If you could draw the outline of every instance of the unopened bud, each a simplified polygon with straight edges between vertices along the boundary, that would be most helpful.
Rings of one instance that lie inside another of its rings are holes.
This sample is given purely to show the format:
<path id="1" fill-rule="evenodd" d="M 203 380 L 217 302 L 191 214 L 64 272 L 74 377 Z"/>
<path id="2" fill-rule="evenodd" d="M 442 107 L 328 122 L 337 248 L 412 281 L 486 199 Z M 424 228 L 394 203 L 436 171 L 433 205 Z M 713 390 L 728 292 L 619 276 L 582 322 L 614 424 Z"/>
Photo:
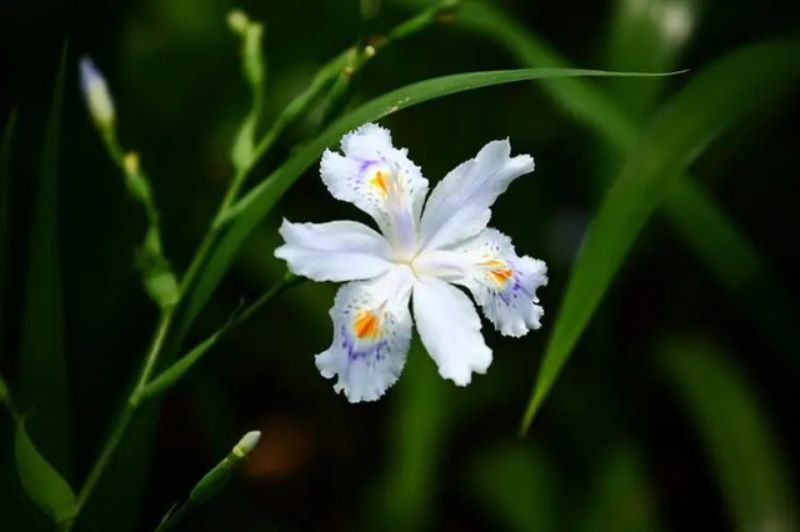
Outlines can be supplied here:
<path id="1" fill-rule="evenodd" d="M 190 500 L 195 504 L 203 504 L 216 494 L 228 481 L 235 467 L 255 448 L 259 441 L 261 435 L 260 431 L 251 431 L 244 435 L 227 456 L 201 479 L 195 486 L 190 494 Z"/>
<path id="2" fill-rule="evenodd" d="M 115 117 L 114 105 L 105 80 L 90 58 L 84 56 L 81 60 L 79 65 L 82 91 L 88 108 L 93 120 L 99 128 L 106 130 L 112 127 Z"/>
<path id="3" fill-rule="evenodd" d="M 242 35 L 246 32 L 249 24 L 249 17 L 241 10 L 235 9 L 228 12 L 227 22 L 232 31 L 237 34 Z"/>
<path id="4" fill-rule="evenodd" d="M 365 55 L 369 58 L 375 57 L 376 51 L 375 47 L 371 45 L 367 45 L 364 50 Z"/>
<path id="5" fill-rule="evenodd" d="M 242 437 L 233 449 L 233 454 L 240 458 L 244 458 L 250 454 L 259 443 L 261 435 L 261 431 L 250 431 Z"/>

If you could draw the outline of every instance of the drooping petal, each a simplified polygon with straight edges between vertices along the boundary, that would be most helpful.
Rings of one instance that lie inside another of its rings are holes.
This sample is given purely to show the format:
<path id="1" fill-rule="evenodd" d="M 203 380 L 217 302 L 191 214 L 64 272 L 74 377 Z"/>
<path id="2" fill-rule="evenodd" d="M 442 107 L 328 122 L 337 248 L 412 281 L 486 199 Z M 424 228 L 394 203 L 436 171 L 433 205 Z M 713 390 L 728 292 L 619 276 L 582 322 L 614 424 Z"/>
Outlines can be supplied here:
<path id="1" fill-rule="evenodd" d="M 279 231 L 286 243 L 275 250 L 275 256 L 286 261 L 291 272 L 318 281 L 344 281 L 368 279 L 378 276 L 388 271 L 391 265 L 389 261 L 391 251 L 388 243 L 380 234 L 363 224 L 351 221 L 337 221 L 319 224 L 307 223 L 294 223 L 284 220 Z"/>
<path id="2" fill-rule="evenodd" d="M 450 250 L 433 250 L 424 252 L 414 262 L 415 268 L 420 275 L 430 275 L 467 287 L 488 318 L 502 335 L 520 337 L 540 327 L 543 314 L 536 291 L 539 287 L 547 284 L 547 268 L 543 261 L 526 256 L 518 257 L 510 238 L 493 228 L 487 228 L 476 237 Z"/>
<path id="3" fill-rule="evenodd" d="M 375 124 L 365 124 L 342 138 L 341 147 L 344 155 L 326 149 L 321 162 L 321 178 L 335 198 L 352 203 L 372 216 L 386 237 L 391 241 L 396 252 L 402 255 L 412 255 L 416 245 L 416 233 L 423 202 L 428 189 L 428 182 L 422 175 L 419 167 L 409 160 L 406 149 L 398 149 L 393 146 L 389 131 Z"/>
<path id="4" fill-rule="evenodd" d="M 470 384 L 472 372 L 485 373 L 492 361 L 492 351 L 486 346 L 481 331 L 481 320 L 468 296 L 455 287 L 440 279 L 433 277 L 420 277 L 414 285 L 413 296 L 414 315 L 420 337 L 427 350 L 436 363 L 441 376 L 463 386 Z"/>
<path id="5" fill-rule="evenodd" d="M 330 312 L 334 327 L 334 336 L 332 344 L 328 349 L 316 356 L 316 363 L 322 375 L 327 378 L 339 377 L 333 389 L 344 394 L 350 402 L 373 401 L 381 397 L 397 380 L 404 366 L 411 336 L 412 321 L 408 306 L 413 277 L 408 266 L 397 266 L 379 278 L 370 281 L 354 282 L 342 286 L 338 291 L 334 305 Z"/>
<path id="6" fill-rule="evenodd" d="M 528 155 L 520 155 L 510 158 L 510 144 L 508 140 L 490 142 L 481 149 L 475 158 L 463 163 L 448 173 L 445 177 L 434 189 L 425 207 L 420 226 L 420 241 L 422 249 L 434 249 L 452 245 L 476 235 L 487 226 L 491 215 L 490 208 L 513 180 L 522 175 L 533 171 L 534 167 L 533 159 Z"/>

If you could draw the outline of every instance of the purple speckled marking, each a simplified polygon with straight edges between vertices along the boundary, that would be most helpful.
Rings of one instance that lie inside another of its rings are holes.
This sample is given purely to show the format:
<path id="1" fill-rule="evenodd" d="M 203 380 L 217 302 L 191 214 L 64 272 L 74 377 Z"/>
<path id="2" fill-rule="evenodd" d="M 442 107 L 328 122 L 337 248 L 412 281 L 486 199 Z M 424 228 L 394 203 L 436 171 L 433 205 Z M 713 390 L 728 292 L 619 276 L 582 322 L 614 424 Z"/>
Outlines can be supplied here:
<path id="1" fill-rule="evenodd" d="M 373 356 L 376 361 L 381 361 L 385 357 L 388 344 L 385 339 L 375 344 L 370 345 L 365 349 L 357 349 L 355 342 L 349 335 L 345 326 L 342 326 L 340 332 L 342 339 L 341 347 L 347 352 L 349 362 L 353 362 L 359 359 L 366 359 Z"/>
<path id="2" fill-rule="evenodd" d="M 533 294 L 528 291 L 522 283 L 518 271 L 515 267 L 515 264 L 511 261 L 507 261 L 508 265 L 512 270 L 514 284 L 497 293 L 498 297 L 508 306 L 511 306 L 511 297 L 517 298 L 517 292 L 521 292 L 529 298 L 533 300 Z"/>

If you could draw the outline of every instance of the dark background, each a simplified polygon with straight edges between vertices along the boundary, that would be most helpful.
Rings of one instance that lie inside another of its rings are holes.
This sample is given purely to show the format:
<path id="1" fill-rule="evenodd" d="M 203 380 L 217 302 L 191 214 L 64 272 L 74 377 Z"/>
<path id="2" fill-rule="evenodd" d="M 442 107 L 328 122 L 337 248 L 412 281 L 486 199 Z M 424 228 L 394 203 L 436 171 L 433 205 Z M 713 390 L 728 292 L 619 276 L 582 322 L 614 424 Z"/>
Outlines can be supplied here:
<path id="1" fill-rule="evenodd" d="M 648 224 L 525 440 L 515 434 L 581 237 L 607 186 L 597 186 L 620 165 L 594 133 L 565 114 L 545 90 L 523 83 L 459 94 L 407 110 L 382 121 L 433 182 L 492 138 L 510 137 L 515 151 L 533 153 L 537 172 L 519 181 L 494 209 L 494 224 L 513 237 L 519 252 L 547 260 L 551 281 L 540 293 L 546 312 L 543 329 L 516 341 L 484 329 L 496 356 L 489 372 L 464 390 L 440 379 L 424 351 L 413 349 L 402 380 L 378 403 L 349 405 L 314 368 L 312 355 L 328 347 L 333 286 L 307 283 L 289 291 L 219 344 L 163 402 L 152 458 L 148 446 L 124 442 L 124 462 L 147 475 L 142 484 L 107 484 L 78 530 L 152 530 L 165 511 L 249 429 L 262 430 L 262 444 L 238 476 L 215 500 L 186 518 L 185 530 L 429 529 L 444 530 L 726 530 L 741 527 L 725 494 L 726 475 L 702 426 L 682 397 L 679 378 L 665 369 L 663 346 L 710 347 L 744 382 L 739 393 L 759 405 L 759 417 L 772 432 L 773 454 L 790 484 L 798 482 L 797 329 L 793 329 L 794 358 L 755 328 L 744 302 L 732 299 L 660 213 Z M 323 62 L 354 42 L 363 29 L 358 1 L 244 2 L 180 0 L 58 2 L 5 0 L 0 7 L 0 120 L 15 106 L 20 110 L 10 210 L 12 224 L 0 370 L 14 383 L 31 213 L 42 130 L 62 44 L 69 38 L 69 63 L 60 151 L 59 213 L 66 347 L 76 425 L 74 464 L 65 477 L 78 486 L 91 464 L 152 331 L 157 311 L 142 291 L 132 258 L 146 225 L 140 208 L 127 194 L 86 113 L 78 90 L 77 59 L 89 53 L 105 73 L 115 98 L 122 144 L 138 150 L 152 180 L 162 217 L 167 252 L 178 272 L 184 269 L 216 209 L 232 172 L 228 157 L 231 138 L 248 104 L 237 57 L 239 44 L 224 23 L 228 9 L 239 6 L 266 25 L 267 124 Z M 793 303 L 798 293 L 796 228 L 799 109 L 796 89 L 736 125 L 704 153 L 691 171 L 767 261 Z M 314 169 L 310 169 L 256 231 L 192 332 L 189 345 L 213 332 L 242 299 L 254 299 L 280 277 L 283 266 L 272 256 L 280 217 L 315 222 L 359 216 L 351 206 L 330 200 Z M 456 72 L 520 67 L 497 45 L 445 23 L 388 49 L 367 66 L 352 100 L 354 104 L 413 81 Z M 662 103 L 705 65 L 737 47 L 767 37 L 797 33 L 800 9 L 796 2 L 693 2 L 691 31 L 674 67 L 693 70 L 659 84 Z M 498 2 L 499 6 L 578 66 L 627 68 L 607 60 L 614 15 L 629 2 Z M 21 491 L 11 459 L 11 422 L 0 416 L 0 528 L 7 531 L 49 529 Z M 313 130 L 313 118 L 289 130 L 255 175 L 264 175 Z M 411 13 L 401 3 L 385 1 L 371 30 L 386 31 Z M 591 82 L 609 93 L 649 81 Z M 781 309 L 767 304 L 755 311 L 768 317 Z"/>

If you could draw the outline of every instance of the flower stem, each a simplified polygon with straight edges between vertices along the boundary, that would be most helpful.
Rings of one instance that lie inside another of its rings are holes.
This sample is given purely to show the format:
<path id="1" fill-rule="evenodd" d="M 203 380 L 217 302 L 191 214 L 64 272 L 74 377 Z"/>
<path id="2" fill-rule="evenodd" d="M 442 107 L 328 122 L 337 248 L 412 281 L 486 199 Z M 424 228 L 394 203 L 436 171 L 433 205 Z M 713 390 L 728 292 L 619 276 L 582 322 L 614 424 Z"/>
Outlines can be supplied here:
<path id="1" fill-rule="evenodd" d="M 163 312 L 143 365 L 140 377 L 124 405 L 93 467 L 87 477 L 78 495 L 76 516 L 83 507 L 100 479 L 123 436 L 139 403 L 142 391 L 146 385 L 153 371 L 164 344 L 165 339 L 171 323 L 174 309 L 170 308 Z M 70 530 L 71 525 L 64 530 Z"/>

